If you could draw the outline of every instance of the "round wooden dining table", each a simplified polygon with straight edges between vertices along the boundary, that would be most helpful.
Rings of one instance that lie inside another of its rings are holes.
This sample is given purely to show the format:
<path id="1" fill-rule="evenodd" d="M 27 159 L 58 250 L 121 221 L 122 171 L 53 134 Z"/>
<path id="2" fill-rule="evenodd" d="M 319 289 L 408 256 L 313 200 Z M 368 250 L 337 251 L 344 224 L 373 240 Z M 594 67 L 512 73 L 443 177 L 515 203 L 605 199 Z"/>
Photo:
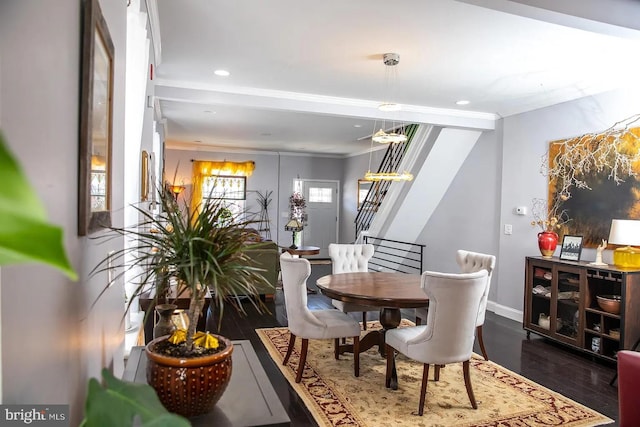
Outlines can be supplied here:
<path id="1" fill-rule="evenodd" d="M 401 320 L 400 308 L 415 308 L 428 306 L 429 299 L 420 286 L 422 276 L 413 274 L 378 272 L 353 272 L 329 275 L 321 277 L 317 280 L 316 284 L 323 294 L 332 299 L 369 306 L 380 307 L 380 322 L 382 330 L 371 330 L 360 340 L 359 353 L 364 352 L 377 344 L 380 355 L 385 357 L 385 334 L 387 330 L 397 328 Z M 344 344 L 339 347 L 339 353 L 353 352 L 353 345 Z M 397 389 L 397 377 L 394 363 L 392 375 L 391 387 Z"/>

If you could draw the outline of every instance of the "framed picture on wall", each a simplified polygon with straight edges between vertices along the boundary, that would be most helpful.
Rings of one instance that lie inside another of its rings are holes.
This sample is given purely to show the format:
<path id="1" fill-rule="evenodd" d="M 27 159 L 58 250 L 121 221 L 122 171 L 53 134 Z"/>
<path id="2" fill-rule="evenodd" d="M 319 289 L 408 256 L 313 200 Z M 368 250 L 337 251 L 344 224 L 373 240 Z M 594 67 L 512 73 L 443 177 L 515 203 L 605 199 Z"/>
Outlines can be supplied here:
<path id="1" fill-rule="evenodd" d="M 111 180 L 113 105 L 114 60 L 114 46 L 97 0 L 87 0 L 85 4 L 82 40 L 81 95 L 79 172 L 78 235 L 86 235 L 111 225 Z"/>
<path id="2" fill-rule="evenodd" d="M 582 236 L 568 235 L 564 235 L 561 248 L 560 256 L 559 258 L 563 260 L 578 261 L 580 260 L 583 238 Z"/>

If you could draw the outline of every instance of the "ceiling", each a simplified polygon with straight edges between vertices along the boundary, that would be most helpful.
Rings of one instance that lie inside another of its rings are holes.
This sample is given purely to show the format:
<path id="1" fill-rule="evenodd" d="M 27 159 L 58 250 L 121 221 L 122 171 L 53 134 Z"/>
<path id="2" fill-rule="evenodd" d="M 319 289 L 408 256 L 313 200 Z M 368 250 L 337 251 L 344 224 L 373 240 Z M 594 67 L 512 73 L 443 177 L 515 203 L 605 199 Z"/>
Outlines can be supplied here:
<path id="1" fill-rule="evenodd" d="M 382 125 L 377 119 L 491 129 L 496 119 L 631 84 L 640 69 L 638 52 L 640 47 L 640 26 L 623 21 L 640 13 L 640 3 L 632 0 L 607 0 L 608 11 L 595 6 L 597 0 L 574 1 L 583 17 L 528 6 L 545 0 L 335 0 L 313 1 L 287 0 L 151 0 L 150 13 L 156 53 L 155 98 L 164 122 L 167 148 L 303 152 L 342 156 L 365 152 L 370 148 L 369 134 Z M 400 56 L 395 79 L 388 78 L 381 54 L 396 51 Z M 376 107 L 385 100 L 402 104 L 401 112 L 381 113 Z M 218 68 L 230 71 L 228 78 L 213 75 Z M 467 106 L 456 106 L 457 100 L 470 100 Z"/>

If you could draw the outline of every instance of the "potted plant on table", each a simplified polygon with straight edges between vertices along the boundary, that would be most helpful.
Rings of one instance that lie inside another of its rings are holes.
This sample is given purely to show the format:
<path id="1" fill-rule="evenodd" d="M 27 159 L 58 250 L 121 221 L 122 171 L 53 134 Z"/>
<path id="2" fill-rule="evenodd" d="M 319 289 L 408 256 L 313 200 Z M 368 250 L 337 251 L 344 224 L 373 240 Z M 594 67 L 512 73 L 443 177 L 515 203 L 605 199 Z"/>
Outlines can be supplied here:
<path id="1" fill-rule="evenodd" d="M 136 227 L 126 228 L 110 227 L 110 234 L 122 235 L 133 240 L 136 244 L 118 251 L 100 263 L 93 272 L 117 269 L 116 279 L 126 271 L 137 268 L 140 272 L 136 277 L 137 287 L 132 295 L 139 296 L 154 283 L 175 283 L 177 295 L 189 298 L 187 330 L 178 329 L 171 335 L 157 338 L 148 343 L 145 350 L 148 359 L 147 380 L 156 391 L 160 400 L 170 411 L 189 417 L 210 411 L 224 391 L 230 379 L 232 344 L 227 338 L 204 331 L 196 331 L 197 322 L 202 313 L 207 291 L 211 292 L 212 304 L 218 311 L 218 326 L 221 321 L 226 299 L 246 295 L 259 312 L 266 308 L 258 296 L 258 287 L 270 285 L 245 252 L 261 243 L 247 244 L 253 232 L 247 226 L 255 221 L 244 221 L 235 216 L 229 217 L 229 211 L 221 200 L 212 199 L 193 212 L 186 202 L 180 207 L 171 192 L 159 190 L 159 201 L 162 212 L 158 215 L 136 207 L 142 220 Z M 235 303 L 235 307 L 243 312 L 243 305 Z M 157 280 L 159 274 L 163 275 L 162 280 Z"/>

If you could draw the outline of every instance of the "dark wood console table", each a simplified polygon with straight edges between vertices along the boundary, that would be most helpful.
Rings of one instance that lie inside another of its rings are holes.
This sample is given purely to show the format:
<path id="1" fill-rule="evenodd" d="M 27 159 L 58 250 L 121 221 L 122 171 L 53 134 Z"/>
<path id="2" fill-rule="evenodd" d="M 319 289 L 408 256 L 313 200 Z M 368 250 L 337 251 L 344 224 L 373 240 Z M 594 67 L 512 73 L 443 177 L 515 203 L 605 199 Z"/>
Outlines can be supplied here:
<path id="1" fill-rule="evenodd" d="M 285 410 L 269 380 L 249 340 L 233 341 L 234 349 L 232 355 L 232 371 L 231 380 L 226 390 L 214 408 L 210 413 L 189 419 L 194 427 L 203 426 L 230 427 L 277 426 L 290 426 L 290 420 Z M 133 347 L 123 375 L 123 380 L 141 383 L 146 383 L 146 376 L 147 358 L 142 346 Z"/>

